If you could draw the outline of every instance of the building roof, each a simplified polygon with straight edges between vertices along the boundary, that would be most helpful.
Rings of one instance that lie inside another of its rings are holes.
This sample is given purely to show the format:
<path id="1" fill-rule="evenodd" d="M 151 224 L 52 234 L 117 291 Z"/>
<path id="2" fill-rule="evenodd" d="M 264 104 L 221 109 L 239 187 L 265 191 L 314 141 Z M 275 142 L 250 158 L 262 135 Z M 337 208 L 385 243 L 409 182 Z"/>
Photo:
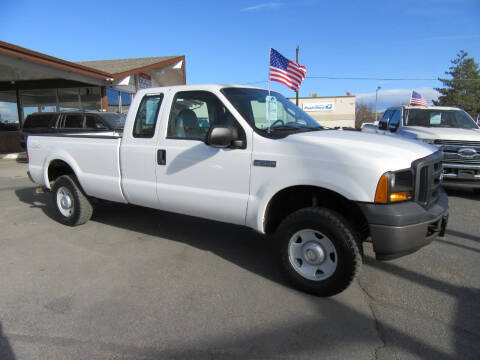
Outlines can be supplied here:
<path id="1" fill-rule="evenodd" d="M 41 53 L 2 41 L 0 41 L 0 54 L 4 54 L 27 60 L 36 63 L 45 65 L 64 70 L 85 75 L 104 80 L 112 78 L 117 79 L 136 73 L 150 70 L 174 64 L 182 60 L 185 61 L 185 56 L 181 55 L 177 56 L 168 56 L 111 60 L 71 62 Z"/>
<path id="2" fill-rule="evenodd" d="M 106 77 L 110 77 L 110 74 L 98 69 L 87 67 L 80 64 L 71 62 L 51 56 L 28 49 L 12 44 L 6 42 L 0 41 L 0 53 L 2 53 L 20 58 L 37 63 L 46 65 L 65 70 L 79 73 L 97 78 L 105 79 Z"/>
<path id="3" fill-rule="evenodd" d="M 180 55 L 175 56 L 164 56 L 158 57 L 136 58 L 105 60 L 100 60 L 76 62 L 77 64 L 102 71 L 117 75 L 121 74 L 123 75 L 127 75 L 131 73 L 140 71 L 144 69 L 147 70 L 157 67 L 165 66 L 176 61 L 184 60 L 184 56 Z"/>

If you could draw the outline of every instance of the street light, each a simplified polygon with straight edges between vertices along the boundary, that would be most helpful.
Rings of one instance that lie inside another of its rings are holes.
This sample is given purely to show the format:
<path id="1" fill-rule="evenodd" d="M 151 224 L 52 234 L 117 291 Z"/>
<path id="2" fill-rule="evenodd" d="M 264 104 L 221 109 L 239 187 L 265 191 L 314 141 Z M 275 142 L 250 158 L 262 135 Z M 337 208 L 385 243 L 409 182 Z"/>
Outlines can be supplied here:
<path id="1" fill-rule="evenodd" d="M 375 116 L 375 122 L 377 122 L 378 112 L 378 90 L 381 89 L 381 86 L 377 86 L 376 93 L 376 99 Z"/>

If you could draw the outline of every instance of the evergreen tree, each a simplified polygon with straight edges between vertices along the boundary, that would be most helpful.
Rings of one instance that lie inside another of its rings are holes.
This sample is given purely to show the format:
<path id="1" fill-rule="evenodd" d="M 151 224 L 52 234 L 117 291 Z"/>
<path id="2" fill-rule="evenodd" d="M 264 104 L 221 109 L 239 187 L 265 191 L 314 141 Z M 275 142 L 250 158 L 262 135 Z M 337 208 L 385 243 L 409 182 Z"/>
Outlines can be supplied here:
<path id="1" fill-rule="evenodd" d="M 434 105 L 449 106 L 455 106 L 463 109 L 471 115 L 475 120 L 480 112 L 480 73 L 478 65 L 473 58 L 469 58 L 467 52 L 461 50 L 457 55 L 457 57 L 451 61 L 452 65 L 445 74 L 450 75 L 451 79 L 441 78 L 437 79 L 442 82 L 445 87 L 436 89 L 440 94 L 438 101 L 434 101 Z"/>

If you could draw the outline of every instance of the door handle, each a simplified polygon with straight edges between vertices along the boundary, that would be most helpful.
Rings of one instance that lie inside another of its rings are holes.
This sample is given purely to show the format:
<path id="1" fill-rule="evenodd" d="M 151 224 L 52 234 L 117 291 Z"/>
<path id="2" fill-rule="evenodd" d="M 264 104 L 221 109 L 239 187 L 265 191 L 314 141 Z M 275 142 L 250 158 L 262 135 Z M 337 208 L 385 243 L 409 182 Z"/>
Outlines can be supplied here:
<path id="1" fill-rule="evenodd" d="M 158 149 L 160 150 L 157 150 L 157 161 L 158 165 L 166 165 L 166 150 L 162 149 Z"/>

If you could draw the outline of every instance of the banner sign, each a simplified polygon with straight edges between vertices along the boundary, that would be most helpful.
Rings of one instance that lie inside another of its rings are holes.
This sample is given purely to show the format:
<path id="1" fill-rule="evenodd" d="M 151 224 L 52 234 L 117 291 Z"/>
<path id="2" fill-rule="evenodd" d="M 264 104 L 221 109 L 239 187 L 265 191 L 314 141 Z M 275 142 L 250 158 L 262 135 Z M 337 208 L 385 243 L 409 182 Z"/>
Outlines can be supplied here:
<path id="1" fill-rule="evenodd" d="M 327 111 L 333 111 L 334 109 L 334 103 L 330 102 L 329 103 L 325 102 L 321 103 L 303 103 L 302 107 L 304 112 L 308 112 Z"/>
<path id="2" fill-rule="evenodd" d="M 139 89 L 144 89 L 152 87 L 152 83 L 151 76 L 148 75 L 143 73 L 139 73 L 138 76 L 138 85 Z"/>

